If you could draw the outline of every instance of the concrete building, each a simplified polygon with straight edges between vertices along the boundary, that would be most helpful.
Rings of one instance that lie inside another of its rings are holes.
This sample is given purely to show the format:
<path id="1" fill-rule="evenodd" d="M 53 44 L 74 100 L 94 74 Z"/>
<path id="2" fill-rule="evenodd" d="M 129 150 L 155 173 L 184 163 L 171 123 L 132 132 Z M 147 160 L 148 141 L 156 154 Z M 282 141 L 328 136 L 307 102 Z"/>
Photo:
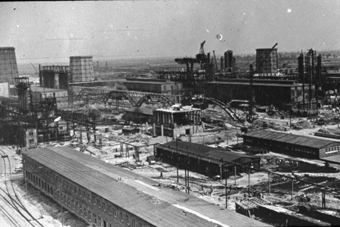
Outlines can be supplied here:
<path id="1" fill-rule="evenodd" d="M 155 156 L 165 162 L 169 163 L 182 169 L 185 169 L 203 174 L 211 177 L 217 175 L 221 175 L 224 179 L 227 169 L 227 176 L 235 175 L 241 172 L 247 172 L 251 168 L 259 169 L 260 165 L 260 158 L 258 157 L 235 153 L 224 149 L 212 148 L 204 145 L 180 141 L 173 141 L 157 146 L 155 152 Z M 221 164 L 225 165 L 226 168 L 221 169 Z"/>
<path id="2" fill-rule="evenodd" d="M 205 227 L 228 226 L 268 226 L 266 224 L 225 209 L 191 195 L 165 187 L 160 188 L 155 186 L 159 183 L 127 170 L 107 163 L 78 151 L 66 147 L 58 148 L 49 147 L 23 151 L 23 169 L 25 181 L 51 198 L 58 204 L 86 222 L 91 226 L 110 227 L 157 227 Z"/>
<path id="3" fill-rule="evenodd" d="M 28 147 L 37 145 L 38 141 L 37 134 L 37 130 L 34 128 L 30 128 L 28 129 L 27 129 L 23 131 L 24 135 L 23 141 L 24 141 L 23 147 Z"/>
<path id="4" fill-rule="evenodd" d="M 1 47 L 0 50 L 0 82 L 7 82 L 11 85 L 15 84 L 14 83 L 14 78 L 19 76 L 16 58 L 15 52 L 15 48 L 13 47 Z"/>
<path id="5" fill-rule="evenodd" d="M 177 107 L 172 107 L 168 109 L 157 109 L 153 111 L 153 131 L 154 135 L 168 136 L 174 138 L 182 134 L 191 135 L 203 131 L 203 128 L 201 120 L 202 110 L 197 108 L 183 108 L 179 106 Z"/>
<path id="6" fill-rule="evenodd" d="M 256 147 L 263 148 L 270 151 L 287 154 L 293 156 L 304 157 L 314 159 L 325 159 L 331 160 L 332 155 L 334 157 L 340 155 L 340 142 L 324 139 L 312 137 L 291 134 L 279 132 L 275 132 L 266 130 L 261 130 L 247 133 L 243 136 L 245 145 Z"/>

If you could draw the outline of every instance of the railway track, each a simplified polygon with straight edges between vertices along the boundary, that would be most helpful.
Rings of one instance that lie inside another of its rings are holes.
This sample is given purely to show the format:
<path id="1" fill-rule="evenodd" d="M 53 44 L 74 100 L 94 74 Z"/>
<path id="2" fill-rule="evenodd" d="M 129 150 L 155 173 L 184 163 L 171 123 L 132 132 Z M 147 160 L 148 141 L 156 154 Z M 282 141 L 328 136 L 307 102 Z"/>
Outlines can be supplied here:
<path id="1" fill-rule="evenodd" d="M 3 175 L 5 176 L 4 185 L 6 187 L 0 187 L 0 197 L 9 207 L 15 211 L 16 215 L 10 213 L 3 207 L 0 209 L 5 215 L 13 224 L 15 226 L 20 226 L 27 227 L 25 226 L 40 227 L 44 227 L 31 213 L 24 205 L 18 195 L 11 179 L 11 162 L 8 156 L 4 151 L 0 149 L 0 154 L 3 161 Z M 17 215 L 19 215 L 25 220 L 25 224 L 23 225 L 18 222 L 14 223 L 16 220 Z M 10 179 L 5 179 L 7 175 Z"/>
<path id="2" fill-rule="evenodd" d="M 21 227 L 22 225 L 17 221 L 15 217 L 14 218 L 12 214 L 11 216 L 11 213 L 6 210 L 1 204 L 0 207 L 0 211 L 5 217 L 5 218 L 11 222 L 13 226 L 17 227 Z"/>

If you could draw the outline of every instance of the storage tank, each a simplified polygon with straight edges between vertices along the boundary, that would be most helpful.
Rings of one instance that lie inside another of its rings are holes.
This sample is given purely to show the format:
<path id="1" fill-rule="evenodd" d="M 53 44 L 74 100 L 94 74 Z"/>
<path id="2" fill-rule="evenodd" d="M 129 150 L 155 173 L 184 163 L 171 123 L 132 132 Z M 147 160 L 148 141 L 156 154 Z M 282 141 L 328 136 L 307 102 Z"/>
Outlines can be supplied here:
<path id="1" fill-rule="evenodd" d="M 276 74 L 278 71 L 278 59 L 277 50 L 275 47 L 274 49 L 270 48 L 259 48 L 261 49 L 256 49 L 256 72 L 260 74 Z"/>
<path id="2" fill-rule="evenodd" d="M 12 85 L 13 84 L 14 84 L 13 78 L 17 77 L 19 76 L 18 71 L 17 63 L 15 53 L 15 48 L 13 47 L 0 47 L 0 82 L 7 82 Z"/>
<path id="3" fill-rule="evenodd" d="M 70 59 L 70 82 L 81 82 L 94 81 L 94 72 L 92 56 L 71 56 Z"/>

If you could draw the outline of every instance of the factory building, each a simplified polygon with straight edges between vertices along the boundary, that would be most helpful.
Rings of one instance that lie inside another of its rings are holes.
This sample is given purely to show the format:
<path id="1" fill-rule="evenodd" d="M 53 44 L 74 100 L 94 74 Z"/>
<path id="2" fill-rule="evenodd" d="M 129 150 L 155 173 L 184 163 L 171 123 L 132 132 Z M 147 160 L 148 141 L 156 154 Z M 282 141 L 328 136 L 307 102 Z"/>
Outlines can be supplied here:
<path id="1" fill-rule="evenodd" d="M 243 136 L 244 140 L 244 144 L 250 146 L 263 148 L 270 151 L 287 154 L 293 156 L 309 158 L 314 159 L 322 159 L 340 154 L 340 142 L 312 137 L 291 134 L 279 132 L 275 132 L 266 130 L 261 130 L 247 133 Z"/>
<path id="2" fill-rule="evenodd" d="M 154 110 L 153 113 L 153 134 L 158 135 L 172 137 L 174 138 L 182 134 L 188 135 L 192 135 L 199 132 L 203 131 L 202 121 L 201 123 L 202 110 L 197 108 L 182 108 L 180 105 L 176 107 L 174 106 L 167 109 L 163 108 Z"/>
<path id="3" fill-rule="evenodd" d="M 303 91 L 303 84 L 294 81 L 266 80 L 254 80 L 253 85 L 255 100 L 256 105 L 263 105 L 267 106 L 272 104 L 277 107 L 284 107 L 285 104 L 302 104 L 304 99 L 307 103 L 309 99 L 309 85 L 305 84 L 305 88 Z M 245 100 L 249 100 L 251 92 L 251 88 L 249 80 L 243 79 L 232 79 L 224 80 L 220 79 L 222 80 L 207 82 L 206 85 L 206 96 L 215 98 L 224 102 L 227 103 L 234 99 Z M 314 84 L 311 88 L 312 99 L 314 99 Z"/>
<path id="4" fill-rule="evenodd" d="M 126 87 L 128 90 L 144 92 L 156 93 L 169 94 L 181 94 L 182 87 L 182 83 L 169 81 L 170 80 L 154 79 L 156 80 L 150 79 L 126 79 L 123 83 Z"/>
<path id="5" fill-rule="evenodd" d="M 224 149 L 212 148 L 204 145 L 181 141 L 173 141 L 157 146 L 155 152 L 155 156 L 165 162 L 167 162 L 175 166 L 179 165 L 179 168 L 181 168 L 200 173 L 211 177 L 217 175 L 221 175 L 225 178 L 225 169 L 221 171 L 221 164 L 225 165 L 227 172 L 227 176 L 238 174 L 241 172 L 247 172 L 251 168 L 259 169 L 260 165 L 260 158 L 258 157 L 235 153 Z"/>
<path id="6" fill-rule="evenodd" d="M 92 226 L 111 227 L 117 226 L 122 227 L 128 226 L 133 227 L 183 227 L 250 226 L 266 226 L 265 224 L 232 211 L 227 210 L 188 194 L 168 188 L 160 188 L 156 186 L 157 182 L 116 166 L 104 162 L 100 160 L 66 147 L 58 148 L 49 147 L 23 151 L 23 169 L 25 181 L 51 198 L 63 207 Z"/>
<path id="7" fill-rule="evenodd" d="M 15 84 L 14 83 L 14 78 L 19 76 L 16 58 L 15 53 L 15 48 L 13 47 L 1 47 L 0 50 L 0 82 L 7 82 L 11 85 Z"/>

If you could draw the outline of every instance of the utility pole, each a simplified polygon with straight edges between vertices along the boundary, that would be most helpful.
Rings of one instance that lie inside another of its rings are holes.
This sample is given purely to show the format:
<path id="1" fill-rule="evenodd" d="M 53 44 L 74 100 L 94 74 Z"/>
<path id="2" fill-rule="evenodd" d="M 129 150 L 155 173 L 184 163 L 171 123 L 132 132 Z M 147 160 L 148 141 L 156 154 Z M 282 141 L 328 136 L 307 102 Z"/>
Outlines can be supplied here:
<path id="1" fill-rule="evenodd" d="M 294 180 L 292 177 L 291 182 L 291 199 L 293 199 L 293 188 Z"/>
<path id="2" fill-rule="evenodd" d="M 227 180 L 228 176 L 227 175 L 228 171 L 226 167 L 225 170 L 225 188 L 226 202 L 225 200 L 226 205 L 225 206 L 227 210 L 228 207 L 228 197 L 227 184 Z"/>
<path id="3" fill-rule="evenodd" d="M 248 167 L 248 197 L 250 197 L 250 170 Z"/>
<path id="4" fill-rule="evenodd" d="M 178 144 L 178 140 L 176 137 L 176 150 L 177 156 L 176 154 L 177 162 L 177 185 L 179 182 L 179 159 Z"/>

